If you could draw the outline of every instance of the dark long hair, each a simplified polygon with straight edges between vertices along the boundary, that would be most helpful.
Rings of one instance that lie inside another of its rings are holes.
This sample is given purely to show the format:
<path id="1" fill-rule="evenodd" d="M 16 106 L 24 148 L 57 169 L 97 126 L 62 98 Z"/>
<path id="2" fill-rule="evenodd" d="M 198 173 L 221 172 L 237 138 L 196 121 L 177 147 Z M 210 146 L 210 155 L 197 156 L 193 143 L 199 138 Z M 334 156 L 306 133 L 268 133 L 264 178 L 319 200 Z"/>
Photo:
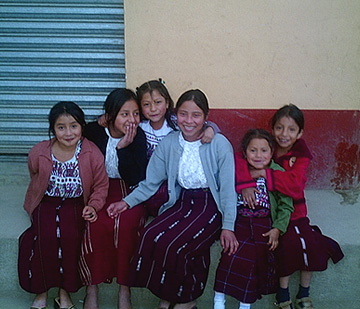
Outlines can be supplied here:
<path id="1" fill-rule="evenodd" d="M 165 85 L 165 83 L 161 78 L 158 80 L 151 80 L 142 84 L 141 86 L 136 88 L 137 97 L 140 104 L 144 94 L 148 93 L 152 94 L 153 91 L 157 90 L 160 94 L 165 100 L 168 104 L 168 107 L 165 114 L 165 118 L 168 124 L 172 129 L 176 130 L 176 127 L 171 118 L 174 108 L 174 103 Z"/>
<path id="2" fill-rule="evenodd" d="M 304 117 L 303 113 L 297 106 L 293 104 L 288 104 L 290 105 L 285 105 L 276 111 L 272 118 L 271 122 L 271 126 L 273 130 L 276 123 L 279 119 L 280 119 L 284 117 L 289 117 L 293 119 L 299 127 L 299 134 L 304 128 Z"/>
<path id="3" fill-rule="evenodd" d="M 49 136 L 49 138 L 51 138 L 51 134 L 55 135 L 55 124 L 58 118 L 63 115 L 69 115 L 73 117 L 81 126 L 82 129 L 84 129 L 86 123 L 85 120 L 85 116 L 83 111 L 76 103 L 69 101 L 61 101 L 54 105 L 51 109 L 48 116 L 49 126 L 48 132 Z"/>
<path id="4" fill-rule="evenodd" d="M 208 101 L 206 96 L 201 90 L 197 89 L 193 89 L 185 92 L 180 96 L 177 102 L 176 107 L 176 111 L 180 108 L 183 103 L 187 101 L 194 101 L 197 106 L 204 112 L 205 117 L 205 119 L 209 112 L 209 106 Z"/>
<path id="5" fill-rule="evenodd" d="M 134 100 L 137 104 L 140 111 L 140 106 L 135 93 L 131 90 L 126 88 L 117 88 L 110 92 L 105 101 L 103 106 L 104 108 L 105 114 L 107 114 L 107 120 L 108 124 L 113 125 L 120 110 L 125 103 L 126 102 L 130 100 Z"/>
<path id="6" fill-rule="evenodd" d="M 263 129 L 259 128 L 255 129 L 249 129 L 245 134 L 242 140 L 241 144 L 244 155 L 246 154 L 246 150 L 251 141 L 256 138 L 261 139 L 265 139 L 268 143 L 270 147 L 272 152 L 274 151 L 274 147 L 275 143 L 274 137 L 267 131 Z"/>

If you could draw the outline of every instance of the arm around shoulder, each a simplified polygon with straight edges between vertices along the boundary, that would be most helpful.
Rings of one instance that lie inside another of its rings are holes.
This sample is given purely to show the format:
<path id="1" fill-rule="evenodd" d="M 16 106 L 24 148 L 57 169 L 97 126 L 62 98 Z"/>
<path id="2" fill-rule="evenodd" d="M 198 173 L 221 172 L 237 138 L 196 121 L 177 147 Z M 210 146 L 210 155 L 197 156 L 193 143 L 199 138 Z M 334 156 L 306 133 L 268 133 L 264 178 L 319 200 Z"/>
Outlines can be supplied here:
<path id="1" fill-rule="evenodd" d="M 217 124 L 211 121 L 207 121 L 205 125 L 205 128 L 208 128 L 209 127 L 213 129 L 215 135 L 216 134 L 221 133 L 221 131 Z"/>
<path id="2" fill-rule="evenodd" d="M 286 171 L 269 169 L 266 170 L 269 188 L 270 191 L 276 190 L 291 197 L 295 199 L 302 197 L 306 184 L 307 179 L 306 174 L 307 169 L 310 163 L 310 158 L 297 158 L 296 161 L 291 169 Z"/>
<path id="3" fill-rule="evenodd" d="M 248 168 L 248 164 L 246 160 L 241 152 L 236 152 L 234 156 L 235 156 L 235 182 L 236 192 L 240 194 L 242 190 L 246 188 L 256 187 L 256 183 L 253 178 L 252 178 Z"/>

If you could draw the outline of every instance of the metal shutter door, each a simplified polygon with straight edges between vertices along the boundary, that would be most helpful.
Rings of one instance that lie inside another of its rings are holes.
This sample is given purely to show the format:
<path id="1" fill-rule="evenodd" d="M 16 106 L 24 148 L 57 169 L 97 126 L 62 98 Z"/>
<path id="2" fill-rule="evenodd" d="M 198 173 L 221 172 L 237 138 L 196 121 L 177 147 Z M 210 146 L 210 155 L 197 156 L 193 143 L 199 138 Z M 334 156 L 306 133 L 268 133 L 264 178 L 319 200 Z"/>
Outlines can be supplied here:
<path id="1" fill-rule="evenodd" d="M 6 161 L 24 158 L 32 146 L 42 140 L 48 138 L 47 132 L 48 128 L 47 116 L 50 108 L 59 101 L 73 101 L 83 108 L 88 120 L 100 114 L 107 94 L 116 87 L 125 87 L 124 32 L 123 0 L 56 0 L 52 1 L 38 0 L 25 1 L 13 0 L 0 1 L 0 160 Z"/>

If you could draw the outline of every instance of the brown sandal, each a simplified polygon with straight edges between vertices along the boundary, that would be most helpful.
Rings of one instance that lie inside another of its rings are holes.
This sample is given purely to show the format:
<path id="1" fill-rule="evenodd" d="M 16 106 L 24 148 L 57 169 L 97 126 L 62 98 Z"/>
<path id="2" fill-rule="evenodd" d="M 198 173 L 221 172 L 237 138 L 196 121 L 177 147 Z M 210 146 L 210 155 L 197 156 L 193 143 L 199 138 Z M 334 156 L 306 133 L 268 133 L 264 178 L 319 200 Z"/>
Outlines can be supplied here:
<path id="1" fill-rule="evenodd" d="M 310 297 L 303 297 L 305 298 L 297 299 L 296 298 L 295 309 L 313 309 L 313 306 L 312 301 Z"/>

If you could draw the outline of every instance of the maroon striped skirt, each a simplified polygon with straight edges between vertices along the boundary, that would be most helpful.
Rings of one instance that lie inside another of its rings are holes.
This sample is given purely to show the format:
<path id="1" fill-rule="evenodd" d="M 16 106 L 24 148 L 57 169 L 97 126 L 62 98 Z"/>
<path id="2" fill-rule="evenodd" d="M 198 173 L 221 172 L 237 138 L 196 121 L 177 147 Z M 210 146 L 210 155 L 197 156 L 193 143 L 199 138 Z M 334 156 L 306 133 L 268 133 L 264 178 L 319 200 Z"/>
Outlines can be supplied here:
<path id="1" fill-rule="evenodd" d="M 68 292 L 76 292 L 82 285 L 79 274 L 78 268 L 78 264 L 80 253 L 80 246 L 83 234 L 84 225 L 84 221 L 82 217 L 82 212 L 84 205 L 82 197 L 69 199 L 65 199 L 45 196 L 32 214 L 32 225 L 20 236 L 19 243 L 18 268 L 19 280 L 21 287 L 25 290 L 32 293 L 39 294 L 47 291 L 51 288 L 56 287 L 62 288 Z"/>
<path id="2" fill-rule="evenodd" d="M 221 215 L 218 211 L 216 204 L 210 192 L 205 190 L 183 190 L 175 205 L 154 219 L 144 230 L 132 263 L 131 274 L 131 286 L 138 287 L 146 287 L 159 298 L 175 303 L 185 303 L 197 299 L 203 293 L 207 280 L 210 262 L 210 247 L 219 237 L 221 229 Z"/>
<path id="3" fill-rule="evenodd" d="M 141 230 L 143 229 L 146 219 L 146 213 L 145 208 L 141 205 L 135 207 L 124 212 L 115 219 L 109 217 L 106 210 L 111 203 L 119 201 L 129 193 L 129 189 L 123 180 L 117 179 L 110 179 L 108 195 L 105 205 L 98 213 L 98 219 L 93 223 L 87 224 L 81 249 L 80 267 L 81 277 L 85 285 L 92 285 L 104 282 L 111 283 L 113 278 L 117 278 L 117 283 L 123 285 L 129 285 L 128 281 L 130 265 L 130 261 L 134 254 Z"/>
<path id="4" fill-rule="evenodd" d="M 146 201 L 145 200 L 144 205 L 146 209 L 149 216 L 157 217 L 159 209 L 163 204 L 167 202 L 169 198 L 168 194 L 168 190 L 167 181 L 165 181 L 154 195 Z"/>
<path id="5" fill-rule="evenodd" d="M 322 271 L 326 269 L 329 258 L 331 258 L 335 264 L 342 259 L 344 255 L 338 243 L 334 240 L 322 234 L 320 230 L 317 226 L 311 226 L 307 217 L 291 221 L 290 221 L 286 233 L 280 237 L 279 246 L 276 252 L 276 256 L 278 264 L 279 274 L 281 277 L 290 275 L 296 271 Z"/>
<path id="6" fill-rule="evenodd" d="M 214 290 L 231 296 L 244 303 L 253 303 L 263 295 L 267 294 L 276 293 L 278 286 L 278 278 L 276 275 L 276 265 L 274 253 L 269 251 L 268 238 L 261 235 L 267 232 L 272 228 L 272 222 L 269 217 L 259 218 L 243 217 L 238 215 L 236 222 L 235 233 L 237 239 L 239 243 L 239 248 L 234 255 L 222 254 L 216 273 Z"/>

